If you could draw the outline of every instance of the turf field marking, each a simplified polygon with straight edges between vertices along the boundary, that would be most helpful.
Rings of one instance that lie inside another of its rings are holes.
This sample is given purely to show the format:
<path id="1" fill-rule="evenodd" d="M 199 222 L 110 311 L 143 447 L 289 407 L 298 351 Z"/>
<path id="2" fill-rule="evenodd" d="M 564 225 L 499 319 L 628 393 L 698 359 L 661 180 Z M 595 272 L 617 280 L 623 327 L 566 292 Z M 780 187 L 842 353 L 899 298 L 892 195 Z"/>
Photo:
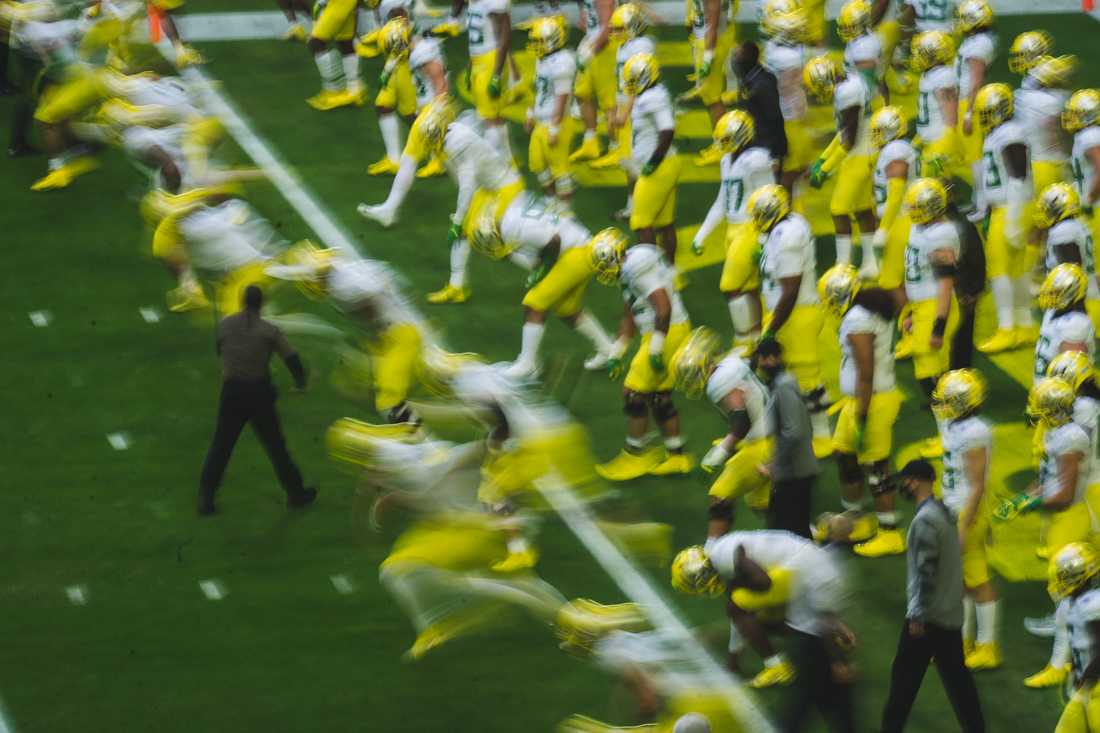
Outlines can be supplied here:
<path id="1" fill-rule="evenodd" d="M 349 595 L 355 592 L 355 586 L 349 578 L 343 574 L 330 576 L 330 581 L 337 592 L 342 595 Z"/>
<path id="2" fill-rule="evenodd" d="M 118 451 L 127 450 L 130 446 L 130 440 L 128 435 L 122 432 L 113 433 L 107 434 L 106 438 L 112 448 Z"/>
<path id="3" fill-rule="evenodd" d="M 159 311 L 153 307 L 139 307 L 139 313 L 144 321 L 151 324 L 160 322 L 161 318 Z"/>
<path id="4" fill-rule="evenodd" d="M 219 601 L 223 599 L 227 593 L 223 584 L 217 579 L 200 580 L 198 584 L 201 591 L 206 598 L 211 601 Z"/>
<path id="5" fill-rule="evenodd" d="M 15 729 L 10 720 L 2 701 L 0 701 L 0 733 L 14 733 Z"/>
<path id="6" fill-rule="evenodd" d="M 29 319 L 34 326 L 41 328 L 49 326 L 53 318 L 51 312 L 47 310 L 41 310 L 37 311 L 33 311 L 28 314 Z"/>
<path id="7" fill-rule="evenodd" d="M 73 585 L 65 588 L 65 594 L 71 604 L 78 606 L 83 606 L 87 604 L 88 596 L 87 586 L 81 585 Z"/>

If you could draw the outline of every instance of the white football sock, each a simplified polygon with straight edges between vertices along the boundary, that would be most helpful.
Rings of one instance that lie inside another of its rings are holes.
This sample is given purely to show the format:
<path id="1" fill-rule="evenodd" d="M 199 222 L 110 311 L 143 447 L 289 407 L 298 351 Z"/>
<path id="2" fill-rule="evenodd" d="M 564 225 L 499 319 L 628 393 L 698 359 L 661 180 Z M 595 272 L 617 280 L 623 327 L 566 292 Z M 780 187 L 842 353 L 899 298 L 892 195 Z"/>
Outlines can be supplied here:
<path id="1" fill-rule="evenodd" d="M 345 79 L 346 90 L 351 93 L 358 93 L 362 88 L 362 83 L 359 76 L 359 60 L 357 54 L 351 53 L 342 57 L 343 67 Z"/>
<path id="2" fill-rule="evenodd" d="M 378 122 L 385 148 L 387 158 L 392 161 L 398 160 L 401 152 L 400 147 L 400 130 L 396 113 L 390 112 L 384 114 L 380 114 L 378 118 Z"/>
<path id="3" fill-rule="evenodd" d="M 544 324 L 528 322 L 523 324 L 521 335 L 521 350 L 515 363 L 530 367 L 537 365 L 539 348 L 544 332 Z"/>
<path id="4" fill-rule="evenodd" d="M 836 262 L 839 264 L 850 264 L 851 260 L 852 238 L 850 234 L 846 235 L 837 234 L 835 237 L 836 255 Z"/>
<path id="5" fill-rule="evenodd" d="M 583 310 L 578 316 L 575 325 L 575 330 L 588 338 L 599 353 L 606 354 L 612 350 L 613 343 L 609 335 L 597 319 L 587 310 Z"/>
<path id="6" fill-rule="evenodd" d="M 990 287 L 996 308 L 998 329 L 1003 330 L 1011 330 L 1014 326 L 1014 289 L 1011 279 L 1007 276 L 998 276 L 990 279 Z"/>
<path id="7" fill-rule="evenodd" d="M 996 630 L 999 605 L 997 600 L 988 602 L 975 604 L 977 619 L 977 642 L 981 644 L 991 644 L 996 642 Z"/>
<path id="8" fill-rule="evenodd" d="M 339 54 L 333 49 L 327 49 L 315 54 L 314 58 L 322 81 L 322 88 L 327 91 L 337 91 L 337 79 L 339 75 Z"/>
<path id="9" fill-rule="evenodd" d="M 391 186 L 390 192 L 383 206 L 393 210 L 400 208 L 415 178 L 417 162 L 411 156 L 401 155 L 399 169 Z"/>
<path id="10" fill-rule="evenodd" d="M 583 139 L 585 143 L 586 142 L 592 139 L 596 138 L 597 134 L 596 130 L 590 129 L 586 129 Z"/>
<path id="11" fill-rule="evenodd" d="M 880 528 L 891 529 L 896 529 L 898 524 L 898 515 L 896 511 L 881 512 L 877 511 L 875 512 Z"/>
<path id="12" fill-rule="evenodd" d="M 975 603 L 972 597 L 968 595 L 964 595 L 963 602 L 964 615 L 962 629 L 962 637 L 964 641 L 973 641 L 975 637 Z"/>
<path id="13" fill-rule="evenodd" d="M 874 247 L 874 240 L 873 233 L 865 233 L 861 231 L 860 241 L 862 253 L 862 266 L 868 266 L 868 263 L 877 262 L 877 259 Z"/>
<path id="14" fill-rule="evenodd" d="M 1030 291 L 1030 279 L 1028 275 L 1016 277 L 1013 282 L 1014 298 L 1014 315 L 1016 327 L 1028 327 L 1032 326 L 1034 322 L 1031 307 L 1032 299 Z"/>
<path id="15" fill-rule="evenodd" d="M 449 284 L 454 287 L 459 288 L 464 288 L 466 279 L 466 267 L 470 252 L 470 248 L 468 242 L 463 238 L 455 241 L 451 246 L 450 259 L 450 275 Z"/>

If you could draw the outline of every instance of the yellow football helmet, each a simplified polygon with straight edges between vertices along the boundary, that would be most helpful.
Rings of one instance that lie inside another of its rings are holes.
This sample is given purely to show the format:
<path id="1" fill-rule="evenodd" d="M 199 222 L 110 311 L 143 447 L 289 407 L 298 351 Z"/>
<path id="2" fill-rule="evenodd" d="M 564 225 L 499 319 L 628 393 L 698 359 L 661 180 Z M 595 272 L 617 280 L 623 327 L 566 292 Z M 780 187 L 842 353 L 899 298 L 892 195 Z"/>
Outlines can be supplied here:
<path id="1" fill-rule="evenodd" d="M 803 85 L 811 95 L 821 102 L 824 103 L 832 100 L 837 82 L 843 75 L 843 70 L 837 62 L 826 56 L 818 56 L 810 60 L 803 69 Z"/>
<path id="2" fill-rule="evenodd" d="M 406 52 L 410 43 L 412 34 L 412 27 L 407 17 L 399 16 L 388 21 L 381 29 L 379 47 L 385 56 L 397 56 Z"/>
<path id="3" fill-rule="evenodd" d="M 1083 89 L 1074 93 L 1068 101 L 1062 114 L 1062 124 L 1065 130 L 1072 133 L 1100 123 L 1100 90 L 1094 89 Z"/>
<path id="4" fill-rule="evenodd" d="M 809 20 L 805 9 L 792 6 L 792 10 L 784 12 L 776 12 L 766 13 L 760 23 L 760 31 L 767 37 L 790 43 L 801 43 L 807 40 L 809 31 Z"/>
<path id="5" fill-rule="evenodd" d="M 715 143 L 723 153 L 737 153 L 744 149 L 753 139 L 755 135 L 755 126 L 752 117 L 747 113 L 741 110 L 733 110 L 722 115 L 715 125 L 713 136 Z"/>
<path id="6" fill-rule="evenodd" d="M 992 26 L 994 18 L 992 9 L 986 0 L 965 0 L 956 7 L 956 28 L 958 32 L 965 34 L 988 28 Z"/>
<path id="7" fill-rule="evenodd" d="M 567 39 L 567 33 L 563 16 L 558 15 L 535 18 L 530 29 L 528 39 L 528 47 L 537 58 L 542 58 L 555 52 L 564 47 Z"/>
<path id="8" fill-rule="evenodd" d="M 872 144 L 877 148 L 881 148 L 890 142 L 904 137 L 907 131 L 907 123 L 901 108 L 894 106 L 885 106 L 876 112 L 871 119 L 870 133 Z"/>
<path id="9" fill-rule="evenodd" d="M 498 260 L 502 259 L 511 253 L 514 249 L 506 244 L 503 240 L 495 214 L 495 207 L 492 203 L 484 207 L 477 217 L 470 232 L 470 245 L 473 250 L 491 259 Z"/>
<path id="10" fill-rule="evenodd" d="M 1041 309 L 1062 311 L 1085 299 L 1087 288 L 1087 276 L 1079 265 L 1071 263 L 1063 263 L 1050 270 L 1043 282 L 1037 297 L 1037 303 Z"/>
<path id="11" fill-rule="evenodd" d="M 1082 212 L 1079 197 L 1074 187 L 1066 183 L 1058 182 L 1050 185 L 1041 192 L 1035 204 L 1034 219 L 1037 226 L 1045 229 L 1053 226 L 1061 221 L 1078 216 Z"/>
<path id="12" fill-rule="evenodd" d="M 1046 376 L 1058 378 L 1068 382 L 1075 390 L 1079 390 L 1082 384 L 1089 379 L 1094 377 L 1094 370 L 1092 362 L 1084 352 L 1076 351 L 1063 351 L 1053 358 L 1047 368 Z"/>
<path id="13" fill-rule="evenodd" d="M 1050 54 L 1053 47 L 1053 40 L 1049 34 L 1044 31 L 1029 31 L 1019 34 L 1014 40 L 1010 48 L 1008 64 L 1010 71 L 1017 74 L 1024 74 L 1042 57 Z"/>
<path id="14" fill-rule="evenodd" d="M 764 233 L 770 232 L 776 224 L 790 213 L 791 209 L 789 197 L 785 188 L 777 184 L 769 184 L 759 188 L 751 195 L 747 204 L 750 216 L 758 231 Z"/>
<path id="15" fill-rule="evenodd" d="M 283 264 L 273 266 L 267 271 L 277 278 L 284 274 L 286 279 L 294 280 L 302 291 L 310 297 L 317 299 L 324 297 L 327 292 L 327 276 L 337 252 L 333 249 L 319 247 L 309 240 L 302 240 L 289 247 L 280 258 Z"/>
<path id="16" fill-rule="evenodd" d="M 1060 378 L 1045 377 L 1034 383 L 1029 393 L 1027 409 L 1027 415 L 1032 419 L 1047 428 L 1054 428 L 1066 424 L 1072 419 L 1074 403 L 1076 398 L 1075 391 L 1070 383 Z"/>
<path id="17" fill-rule="evenodd" d="M 1087 542 L 1072 542 L 1061 548 L 1049 561 L 1047 593 L 1057 602 L 1074 594 L 1093 581 L 1100 572 L 1100 560 L 1095 549 Z"/>
<path id="18" fill-rule="evenodd" d="M 947 32 L 934 30 L 920 33 L 913 37 L 911 44 L 911 68 L 917 73 L 923 72 L 935 66 L 950 64 L 955 56 L 955 44 L 953 39 Z"/>
<path id="19" fill-rule="evenodd" d="M 818 290 L 820 301 L 837 316 L 844 316 L 861 286 L 859 272 L 855 267 L 845 264 L 837 264 L 826 271 L 818 281 Z"/>
<path id="20" fill-rule="evenodd" d="M 984 402 L 986 394 L 986 383 L 981 373 L 973 369 L 957 369 L 944 373 L 938 381 L 931 398 L 933 412 L 939 420 L 955 420 L 970 414 L 979 408 Z"/>
<path id="21" fill-rule="evenodd" d="M 627 236 L 620 230 L 614 227 L 608 227 L 597 233 L 590 241 L 589 245 L 591 261 L 596 271 L 596 279 L 603 284 L 608 285 L 613 284 L 617 280 L 628 243 Z"/>
<path id="22" fill-rule="evenodd" d="M 622 70 L 622 81 L 623 91 L 630 96 L 637 96 L 657 83 L 660 77 L 660 68 L 656 57 L 649 53 L 641 53 L 631 56 L 626 62 Z"/>
<path id="23" fill-rule="evenodd" d="M 721 341 L 717 334 L 707 327 L 699 327 L 694 329 L 689 338 L 677 349 L 672 358 L 670 366 L 675 379 L 675 387 L 691 399 L 695 399 L 702 395 L 705 390 L 707 381 L 715 366 L 721 349 Z"/>
<path id="24" fill-rule="evenodd" d="M 948 199 L 946 188 L 938 179 L 930 178 L 920 178 L 911 183 L 905 193 L 904 202 L 905 207 L 908 211 L 911 221 L 915 224 L 926 224 L 943 216 L 946 210 Z"/>
<path id="25" fill-rule="evenodd" d="M 1011 88 L 1002 83 L 991 83 L 983 86 L 979 91 L 975 99 L 974 109 L 982 129 L 987 132 L 1012 118 L 1014 111 L 1014 100 Z"/>
<path id="26" fill-rule="evenodd" d="M 694 595 L 716 596 L 721 595 L 724 589 L 724 584 L 708 558 L 702 546 L 696 545 L 684 549 L 677 554 L 673 561 L 671 571 L 671 583 L 673 588 L 681 592 Z"/>
<path id="27" fill-rule="evenodd" d="M 645 14 L 637 4 L 629 2 L 618 6 L 612 14 L 609 24 L 609 34 L 612 40 L 620 43 L 644 35 L 648 28 L 648 19 Z"/>
<path id="28" fill-rule="evenodd" d="M 454 106 L 449 97 L 435 98 L 420 113 L 420 130 L 429 148 L 437 152 L 442 149 L 447 130 L 450 125 L 454 120 L 456 115 Z"/>
<path id="29" fill-rule="evenodd" d="M 1063 89 L 1071 88 L 1072 78 L 1078 67 L 1077 57 L 1072 55 L 1064 55 L 1062 56 L 1044 56 L 1037 60 L 1028 73 L 1033 78 L 1041 85 L 1046 88 Z"/>
<path id="30" fill-rule="evenodd" d="M 864 0 L 850 0 L 841 9 L 838 15 L 836 23 L 838 36 L 846 43 L 866 34 L 870 31 L 872 23 L 872 7 Z"/>

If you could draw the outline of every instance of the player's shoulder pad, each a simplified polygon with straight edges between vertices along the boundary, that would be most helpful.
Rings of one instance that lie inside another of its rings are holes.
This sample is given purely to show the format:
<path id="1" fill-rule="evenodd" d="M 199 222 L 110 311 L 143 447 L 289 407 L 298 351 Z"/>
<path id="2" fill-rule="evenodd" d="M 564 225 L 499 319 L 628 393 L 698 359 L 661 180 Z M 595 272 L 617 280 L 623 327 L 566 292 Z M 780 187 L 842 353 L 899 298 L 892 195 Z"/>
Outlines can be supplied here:
<path id="1" fill-rule="evenodd" d="M 972 416 L 956 424 L 957 430 L 956 436 L 959 442 L 959 450 L 964 452 L 979 447 L 986 447 L 992 444 L 992 432 L 988 423 L 977 416 Z"/>
<path id="2" fill-rule="evenodd" d="M 1075 134 L 1075 141 L 1082 145 L 1086 150 L 1095 147 L 1100 146 L 1100 126 L 1094 125 L 1080 131 Z"/>
<path id="3" fill-rule="evenodd" d="M 628 279 L 633 279 L 657 268 L 661 262 L 661 253 L 654 244 L 637 244 L 627 249 L 622 265 L 622 275 Z"/>
<path id="4" fill-rule="evenodd" d="M 1074 601 L 1073 606 L 1074 614 L 1079 618 L 1087 622 L 1100 621 L 1100 589 L 1095 589 L 1086 592 L 1080 596 Z"/>
<path id="5" fill-rule="evenodd" d="M 745 381 L 749 373 L 749 368 L 746 362 L 738 356 L 731 354 L 721 360 L 707 381 L 706 392 L 709 399 L 714 403 L 718 403 Z"/>
<path id="6" fill-rule="evenodd" d="M 410 51 L 409 62 L 410 67 L 414 69 L 436 60 L 442 60 L 442 54 L 440 41 L 433 37 L 421 37 Z"/>
<path id="7" fill-rule="evenodd" d="M 916 157 L 916 152 L 911 142 L 905 139 L 898 139 L 889 142 L 881 150 L 879 154 L 880 159 L 884 160 L 888 164 L 897 161 L 903 161 L 912 164 Z"/>
<path id="8" fill-rule="evenodd" d="M 844 316 L 841 323 L 842 329 L 847 333 L 866 333 L 876 331 L 877 321 L 882 319 L 863 306 L 858 305 L 853 305 Z"/>
<path id="9" fill-rule="evenodd" d="M 926 72 L 925 77 L 932 89 L 939 89 L 957 86 L 958 82 L 957 74 L 952 66 L 948 65 L 943 65 Z"/>

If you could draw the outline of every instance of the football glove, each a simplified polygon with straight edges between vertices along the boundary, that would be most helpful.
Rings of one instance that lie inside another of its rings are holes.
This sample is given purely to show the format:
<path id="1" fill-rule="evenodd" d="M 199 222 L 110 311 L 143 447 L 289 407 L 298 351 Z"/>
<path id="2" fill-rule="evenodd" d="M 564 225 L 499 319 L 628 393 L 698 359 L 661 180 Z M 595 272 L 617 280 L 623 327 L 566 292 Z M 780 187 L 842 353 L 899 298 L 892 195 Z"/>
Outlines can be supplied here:
<path id="1" fill-rule="evenodd" d="M 532 288 L 544 279 L 550 268 L 545 265 L 540 265 L 530 272 L 526 280 L 526 288 L 531 289 Z"/>
<path id="2" fill-rule="evenodd" d="M 1001 521 L 1008 521 L 1014 519 L 1019 515 L 1036 509 L 1041 503 L 1040 497 L 1031 495 L 1026 493 L 1020 493 L 1010 498 L 1002 501 L 998 507 L 994 510 L 993 515 L 994 519 Z"/>
<path id="3" fill-rule="evenodd" d="M 612 356 L 608 358 L 606 367 L 609 378 L 616 382 L 621 375 L 623 370 L 623 358 L 619 356 Z"/>
<path id="4" fill-rule="evenodd" d="M 650 366 L 653 371 L 660 374 L 665 372 L 665 365 L 663 355 L 662 353 L 657 353 L 653 354 L 649 354 L 648 358 Z"/>
<path id="5" fill-rule="evenodd" d="M 700 464 L 700 468 L 707 473 L 714 473 L 722 468 L 729 459 L 731 454 L 724 446 L 724 441 L 719 441 L 712 446 L 704 456 Z"/>
<path id="6" fill-rule="evenodd" d="M 714 55 L 714 50 L 704 50 L 702 62 L 697 73 L 697 81 L 700 81 L 710 74 L 713 65 Z"/>
<path id="7" fill-rule="evenodd" d="M 487 90 L 490 97 L 496 99 L 500 97 L 501 93 L 501 85 L 502 83 L 500 74 L 494 74 L 489 81 Z"/>
<path id="8" fill-rule="evenodd" d="M 641 175 L 646 176 L 651 175 L 655 170 L 657 166 L 650 162 L 646 162 L 643 166 L 641 170 Z"/>
<path id="9" fill-rule="evenodd" d="M 462 237 L 462 228 L 460 224 L 452 223 L 447 234 L 447 242 L 448 246 L 452 245 Z"/>
<path id="10" fill-rule="evenodd" d="M 811 187 L 818 189 L 823 186 L 828 177 L 828 173 L 823 171 L 824 161 L 820 158 L 811 165 L 809 180 Z"/>

